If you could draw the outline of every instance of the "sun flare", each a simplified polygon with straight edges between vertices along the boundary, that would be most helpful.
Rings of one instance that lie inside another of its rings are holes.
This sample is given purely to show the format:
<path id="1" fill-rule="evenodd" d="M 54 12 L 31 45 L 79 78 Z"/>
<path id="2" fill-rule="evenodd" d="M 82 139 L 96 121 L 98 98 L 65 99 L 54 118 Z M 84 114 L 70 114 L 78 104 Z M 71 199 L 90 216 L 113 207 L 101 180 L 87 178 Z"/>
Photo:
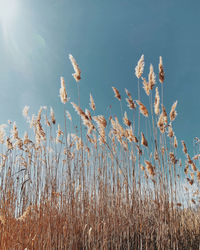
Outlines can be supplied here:
<path id="1" fill-rule="evenodd" d="M 12 21 L 13 22 L 17 15 L 18 4 L 16 3 L 19 1 L 15 0 L 0 0 L 0 20 L 1 24 L 5 26 L 5 25 L 9 25 Z"/>

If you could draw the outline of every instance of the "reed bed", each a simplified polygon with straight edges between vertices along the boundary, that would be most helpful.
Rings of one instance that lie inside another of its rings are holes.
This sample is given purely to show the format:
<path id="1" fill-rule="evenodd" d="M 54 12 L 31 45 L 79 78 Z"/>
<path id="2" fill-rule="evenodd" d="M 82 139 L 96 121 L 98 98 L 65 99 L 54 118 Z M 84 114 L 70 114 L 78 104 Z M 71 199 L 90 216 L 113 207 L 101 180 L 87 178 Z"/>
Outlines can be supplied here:
<path id="1" fill-rule="evenodd" d="M 79 81 L 81 81 L 81 71 L 73 55 L 68 55 L 74 69 L 73 77 L 77 85 L 79 103 L 69 100 L 64 78 L 61 77 L 60 99 L 64 107 L 64 127 L 60 126 L 52 108 L 41 107 L 36 115 L 29 115 L 29 106 L 24 106 L 23 115 L 27 122 L 27 130 L 20 139 L 18 128 L 14 121 L 0 127 L 0 141 L 1 145 L 0 164 L 0 249 L 200 249 L 200 224 L 199 191 L 200 174 L 199 165 L 199 138 L 194 139 L 196 155 L 191 156 L 184 141 L 178 142 L 173 127 L 177 114 L 177 100 L 172 105 L 171 110 L 167 111 L 163 102 L 165 79 L 163 63 L 160 56 L 158 68 L 158 83 L 152 64 L 147 79 L 143 76 L 144 68 L 144 54 L 139 60 L 135 68 L 135 81 L 138 82 L 137 96 L 133 96 L 127 88 L 123 94 L 113 86 L 113 101 L 118 102 L 121 116 L 105 116 L 97 113 L 95 100 L 92 94 L 88 95 L 88 106 L 85 110 L 80 105 Z M 67 105 L 72 105 L 76 114 L 72 116 L 67 109 Z M 183 155 L 178 155 L 178 145 L 183 149 Z M 145 98 L 141 99 L 142 90 L 145 94 Z M 80 121 L 77 125 L 75 115 Z"/>

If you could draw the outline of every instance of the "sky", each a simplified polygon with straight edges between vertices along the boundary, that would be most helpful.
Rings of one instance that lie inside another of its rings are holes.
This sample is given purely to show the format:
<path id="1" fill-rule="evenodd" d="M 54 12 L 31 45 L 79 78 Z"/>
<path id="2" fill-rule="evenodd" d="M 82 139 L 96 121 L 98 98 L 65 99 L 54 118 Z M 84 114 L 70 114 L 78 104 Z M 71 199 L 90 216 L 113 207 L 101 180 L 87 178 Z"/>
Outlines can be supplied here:
<path id="1" fill-rule="evenodd" d="M 22 116 L 22 110 L 25 105 L 30 106 L 30 113 L 36 113 L 40 106 L 52 106 L 55 111 L 57 120 L 63 120 L 63 105 L 59 100 L 60 77 L 64 76 L 68 94 L 73 102 L 78 103 L 77 87 L 72 76 L 73 69 L 67 55 L 72 54 L 76 59 L 82 71 L 82 79 L 80 83 L 80 102 L 83 109 L 88 107 L 90 92 L 93 96 L 96 104 L 98 114 L 105 114 L 108 110 L 109 105 L 112 105 L 112 114 L 120 115 L 120 107 L 118 102 L 113 96 L 112 85 L 120 91 L 124 101 L 125 95 L 124 88 L 128 89 L 136 100 L 137 98 L 137 79 L 134 73 L 137 62 L 143 53 L 145 60 L 144 77 L 148 76 L 150 63 L 152 63 L 157 75 L 158 69 L 159 56 L 163 56 L 163 61 L 165 73 L 164 92 L 164 103 L 168 112 L 174 102 L 178 101 L 177 111 L 178 115 L 173 125 L 178 140 L 185 140 L 192 150 L 192 142 L 194 137 L 200 137 L 199 95 L 200 89 L 200 33 L 199 29 L 200 17 L 200 1 L 172 0 L 58 0 L 0 0 L 0 111 L 0 124 L 5 123 L 9 120 L 16 121 L 23 132 L 26 125 Z M 75 116 L 70 103 L 66 103 L 65 108 Z M 145 91 L 141 91 L 142 99 L 146 98 Z M 123 109 L 127 106 L 123 100 Z M 157 78 L 157 86 L 161 85 Z"/>

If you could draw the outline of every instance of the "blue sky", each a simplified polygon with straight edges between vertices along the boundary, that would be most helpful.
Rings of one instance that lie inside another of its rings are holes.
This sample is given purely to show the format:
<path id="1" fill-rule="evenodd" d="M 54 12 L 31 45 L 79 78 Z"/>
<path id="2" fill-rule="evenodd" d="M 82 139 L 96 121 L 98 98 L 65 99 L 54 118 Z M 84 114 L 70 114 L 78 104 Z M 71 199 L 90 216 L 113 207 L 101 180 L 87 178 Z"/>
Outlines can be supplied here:
<path id="1" fill-rule="evenodd" d="M 3 3 L 8 2 L 15 5 L 13 17 L 8 17 L 5 23 L 1 17 L 5 12 L 0 12 L 0 98 L 1 102 L 0 109 L 1 116 L 0 123 L 5 123 L 9 119 L 16 122 L 23 129 L 25 125 L 21 114 L 24 106 L 29 104 L 31 112 L 36 112 L 41 105 L 53 106 L 58 120 L 63 120 L 63 106 L 59 100 L 60 76 L 64 76 L 68 94 L 73 102 L 77 102 L 77 90 L 74 80 L 71 75 L 73 70 L 68 58 L 69 52 L 75 57 L 82 71 L 82 79 L 80 83 L 81 107 L 88 107 L 90 91 L 95 99 L 98 114 L 104 114 L 107 108 L 111 104 L 113 114 L 120 114 L 119 103 L 113 97 L 112 86 L 117 87 L 125 99 L 124 87 L 128 89 L 133 95 L 134 99 L 137 99 L 137 80 L 134 74 L 134 69 L 142 53 L 145 57 L 145 71 L 143 75 L 147 76 L 151 62 L 157 74 L 159 56 L 162 56 L 166 75 L 166 80 L 164 84 L 164 102 L 169 113 L 173 101 L 178 100 L 178 115 L 174 123 L 175 132 L 180 144 L 180 140 L 183 139 L 192 146 L 192 138 L 200 136 L 200 120 L 199 116 L 200 66 L 200 33 L 199 29 L 200 17 L 200 2 L 196 0 L 191 1 L 179 0 L 122 0 L 41 0 L 0 0 L 1 9 L 9 10 Z M 66 104 L 66 108 L 74 114 L 70 104 Z M 147 98 L 142 90 L 142 99 Z"/>

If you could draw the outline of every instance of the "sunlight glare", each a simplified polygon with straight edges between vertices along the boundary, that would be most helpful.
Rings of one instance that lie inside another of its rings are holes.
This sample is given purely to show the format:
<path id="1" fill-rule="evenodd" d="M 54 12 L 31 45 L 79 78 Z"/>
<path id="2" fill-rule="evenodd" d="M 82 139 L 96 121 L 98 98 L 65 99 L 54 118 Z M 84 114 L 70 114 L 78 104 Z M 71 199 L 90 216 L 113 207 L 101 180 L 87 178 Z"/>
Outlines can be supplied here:
<path id="1" fill-rule="evenodd" d="M 15 18 L 17 14 L 17 6 L 18 8 L 17 3 L 19 1 L 15 0 L 0 0 L 0 20 L 1 24 L 5 25 L 9 25 Z"/>

